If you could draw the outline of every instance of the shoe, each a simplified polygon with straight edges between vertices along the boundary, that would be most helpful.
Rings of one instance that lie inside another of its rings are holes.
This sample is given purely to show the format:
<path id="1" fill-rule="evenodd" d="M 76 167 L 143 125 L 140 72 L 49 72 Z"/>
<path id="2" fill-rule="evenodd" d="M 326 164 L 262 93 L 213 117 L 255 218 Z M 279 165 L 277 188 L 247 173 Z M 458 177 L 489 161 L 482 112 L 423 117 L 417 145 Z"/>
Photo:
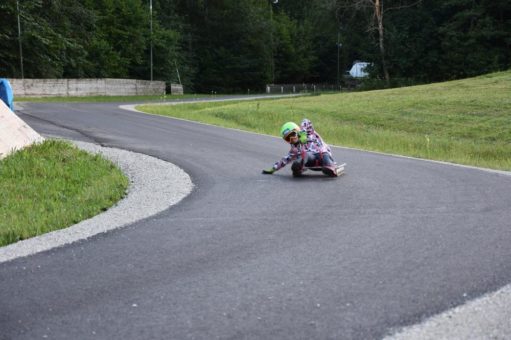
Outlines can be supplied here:
<path id="1" fill-rule="evenodd" d="M 335 168 L 333 167 L 323 167 L 322 170 L 323 174 L 324 174 L 331 177 L 337 177 L 338 175 Z"/>
<path id="2" fill-rule="evenodd" d="M 298 161 L 296 161 L 292 164 L 291 169 L 294 177 L 300 177 L 302 174 L 304 169 L 302 163 Z"/>

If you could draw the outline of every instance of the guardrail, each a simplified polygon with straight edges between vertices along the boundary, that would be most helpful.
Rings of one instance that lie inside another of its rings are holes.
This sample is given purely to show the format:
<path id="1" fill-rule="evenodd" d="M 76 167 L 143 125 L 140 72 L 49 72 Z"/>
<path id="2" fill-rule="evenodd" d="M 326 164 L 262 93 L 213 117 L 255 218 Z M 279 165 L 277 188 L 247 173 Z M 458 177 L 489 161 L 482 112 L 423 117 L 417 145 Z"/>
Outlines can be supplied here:
<path id="1" fill-rule="evenodd" d="M 330 84 L 267 84 L 266 87 L 266 93 L 271 94 L 297 93 L 324 92 L 328 91 L 329 92 L 337 91 L 341 91 L 341 86 L 334 85 Z"/>

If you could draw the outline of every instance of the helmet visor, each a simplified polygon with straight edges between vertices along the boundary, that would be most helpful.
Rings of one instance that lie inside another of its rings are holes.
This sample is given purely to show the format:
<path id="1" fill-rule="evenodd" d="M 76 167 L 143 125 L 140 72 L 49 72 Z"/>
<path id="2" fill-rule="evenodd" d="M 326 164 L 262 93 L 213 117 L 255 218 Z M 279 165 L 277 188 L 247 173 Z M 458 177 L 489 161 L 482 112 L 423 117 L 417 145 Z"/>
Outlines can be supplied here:
<path id="1" fill-rule="evenodd" d="M 291 139 L 297 137 L 297 132 L 293 130 L 291 131 L 284 136 L 284 140 L 287 142 L 291 142 Z"/>

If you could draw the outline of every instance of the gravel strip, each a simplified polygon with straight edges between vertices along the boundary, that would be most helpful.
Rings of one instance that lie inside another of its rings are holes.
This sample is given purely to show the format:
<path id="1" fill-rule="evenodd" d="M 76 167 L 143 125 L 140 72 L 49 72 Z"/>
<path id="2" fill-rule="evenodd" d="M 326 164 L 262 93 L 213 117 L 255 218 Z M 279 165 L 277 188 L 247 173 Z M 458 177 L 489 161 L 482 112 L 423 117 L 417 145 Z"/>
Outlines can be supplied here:
<path id="1" fill-rule="evenodd" d="M 160 212 L 179 202 L 192 191 L 193 185 L 189 176 L 180 168 L 168 162 L 149 156 L 119 149 L 102 147 L 98 145 L 84 142 L 73 142 L 78 147 L 92 153 L 99 153 L 116 164 L 130 180 L 127 196 L 105 212 L 70 227 L 45 234 L 25 240 L 0 248 L 0 263 L 47 250 L 80 240 L 127 225 Z"/>
<path id="2" fill-rule="evenodd" d="M 495 292 L 488 294 L 480 298 L 470 301 L 465 304 L 434 316 L 426 320 L 422 323 L 404 328 L 398 331 L 393 335 L 387 337 L 383 340 L 440 340 L 444 339 L 475 340 L 489 339 L 498 340 L 511 339 L 511 285 L 508 285 Z"/>

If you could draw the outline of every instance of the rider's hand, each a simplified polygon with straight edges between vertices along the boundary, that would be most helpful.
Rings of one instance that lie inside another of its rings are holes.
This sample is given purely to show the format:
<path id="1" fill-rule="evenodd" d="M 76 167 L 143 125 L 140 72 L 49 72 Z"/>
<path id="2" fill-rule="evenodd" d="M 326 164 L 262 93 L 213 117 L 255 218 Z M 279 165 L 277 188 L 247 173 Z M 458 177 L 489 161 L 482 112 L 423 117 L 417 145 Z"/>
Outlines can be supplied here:
<path id="1" fill-rule="evenodd" d="M 307 133 L 304 131 L 300 131 L 298 134 L 300 143 L 305 144 L 307 143 Z"/>
<path id="2" fill-rule="evenodd" d="M 276 171 L 275 170 L 274 168 L 268 168 L 270 169 L 265 169 L 261 172 L 264 174 L 272 174 Z"/>

